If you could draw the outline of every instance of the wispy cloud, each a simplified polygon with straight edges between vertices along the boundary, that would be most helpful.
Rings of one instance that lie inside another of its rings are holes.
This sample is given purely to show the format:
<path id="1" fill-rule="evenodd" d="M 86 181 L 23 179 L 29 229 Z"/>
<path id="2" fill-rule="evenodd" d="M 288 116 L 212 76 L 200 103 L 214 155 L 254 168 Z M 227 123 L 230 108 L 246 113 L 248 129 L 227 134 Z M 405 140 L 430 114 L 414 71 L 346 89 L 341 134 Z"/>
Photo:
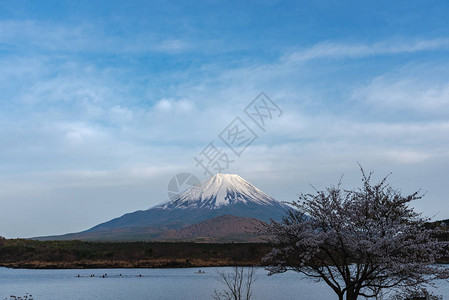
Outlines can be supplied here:
<path id="1" fill-rule="evenodd" d="M 136 54 L 150 52 L 173 54 L 178 53 L 192 48 L 191 44 L 180 38 L 168 38 L 155 33 L 135 33 L 132 35 L 121 36 L 117 35 L 112 36 L 106 33 L 106 29 L 100 25 L 90 23 L 63 25 L 56 23 L 31 20 L 8 20 L 0 21 L 0 42 L 5 50 L 12 50 L 21 53 L 38 49 L 46 51 L 68 52 L 69 53 L 77 52 L 98 53 L 132 53 Z"/>
<path id="2" fill-rule="evenodd" d="M 325 42 L 319 43 L 310 47 L 294 52 L 283 57 L 282 60 L 286 62 L 302 62 L 317 59 L 332 58 L 330 59 L 343 58 L 358 58 L 374 56 L 410 53 L 428 51 L 444 50 L 445 51 L 449 50 L 449 39 L 431 39 L 427 40 L 403 41 L 385 41 L 374 43 L 368 43 L 364 44 L 356 43 L 345 43 Z"/>

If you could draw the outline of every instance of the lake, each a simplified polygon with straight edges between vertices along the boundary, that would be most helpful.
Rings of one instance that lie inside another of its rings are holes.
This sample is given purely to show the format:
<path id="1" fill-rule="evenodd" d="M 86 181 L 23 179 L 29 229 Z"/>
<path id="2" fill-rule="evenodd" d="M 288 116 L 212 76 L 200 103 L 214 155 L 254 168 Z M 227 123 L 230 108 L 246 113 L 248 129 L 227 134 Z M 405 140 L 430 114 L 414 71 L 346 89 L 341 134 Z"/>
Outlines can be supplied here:
<path id="1" fill-rule="evenodd" d="M 27 293 L 32 294 L 35 300 L 70 299 L 177 299 L 193 300 L 211 299 L 214 290 L 222 287 L 218 281 L 217 269 L 221 272 L 230 272 L 232 268 L 201 268 L 206 272 L 202 274 L 195 274 L 199 268 L 173 269 L 126 269 L 44 270 L 14 269 L 0 268 L 0 300 L 9 299 L 9 295 L 23 296 Z M 290 272 L 269 277 L 263 268 L 257 268 L 255 278 L 253 299 L 267 300 L 275 299 L 279 300 L 286 299 L 336 299 L 333 293 L 326 284 L 313 282 L 302 275 Z M 441 283 L 437 293 L 449 299 L 449 286 Z M 107 278 L 102 278 L 102 274 L 107 274 Z M 89 277 L 92 273 L 97 277 Z"/>

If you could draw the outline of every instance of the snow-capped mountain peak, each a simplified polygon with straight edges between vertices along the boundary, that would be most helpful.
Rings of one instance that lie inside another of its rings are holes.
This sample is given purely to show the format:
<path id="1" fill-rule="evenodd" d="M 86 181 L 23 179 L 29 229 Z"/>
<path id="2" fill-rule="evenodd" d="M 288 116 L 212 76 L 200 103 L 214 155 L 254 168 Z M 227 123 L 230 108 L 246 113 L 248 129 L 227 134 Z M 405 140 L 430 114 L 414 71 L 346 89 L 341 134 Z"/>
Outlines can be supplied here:
<path id="1" fill-rule="evenodd" d="M 146 210 L 136 211 L 97 225 L 84 232 L 67 236 L 71 238 L 88 237 L 119 237 L 123 235 L 134 239 L 138 236 L 144 235 L 151 238 L 168 229 L 178 229 L 222 216 L 228 216 L 252 218 L 265 222 L 273 220 L 280 221 L 289 208 L 286 204 L 279 202 L 236 174 L 216 174 L 197 186 L 192 186 L 196 181 L 188 181 L 191 188 L 166 202 Z M 216 226 L 217 222 L 212 222 L 207 226 Z"/>
<path id="2" fill-rule="evenodd" d="M 209 208 L 213 209 L 236 204 L 246 204 L 250 203 L 262 205 L 276 205 L 280 204 L 279 202 L 236 174 L 223 174 L 219 173 L 204 181 L 198 186 L 192 187 L 171 200 L 157 207 L 162 208 L 170 209 L 177 208 Z"/>

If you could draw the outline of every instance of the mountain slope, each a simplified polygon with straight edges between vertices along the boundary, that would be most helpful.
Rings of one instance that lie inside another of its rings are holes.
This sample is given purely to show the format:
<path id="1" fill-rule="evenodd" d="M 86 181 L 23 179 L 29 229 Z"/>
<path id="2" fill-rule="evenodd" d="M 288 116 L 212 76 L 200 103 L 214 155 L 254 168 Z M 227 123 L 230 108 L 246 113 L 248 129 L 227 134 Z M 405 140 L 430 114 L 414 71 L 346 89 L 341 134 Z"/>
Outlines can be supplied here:
<path id="1" fill-rule="evenodd" d="M 222 215 L 230 215 L 255 218 L 265 222 L 269 222 L 271 218 L 279 220 L 287 208 L 287 206 L 276 200 L 236 174 L 218 174 L 203 182 L 200 187 L 193 187 L 171 200 L 148 210 L 134 212 L 98 225 L 87 231 L 108 230 L 126 227 L 131 227 L 166 226 L 172 229 L 176 229 Z"/>
<path id="2" fill-rule="evenodd" d="M 247 241 L 256 242 L 262 240 L 258 237 L 258 233 L 266 224 L 266 223 L 253 218 L 237 217 L 229 215 L 224 215 L 207 220 L 175 231 L 171 230 L 165 232 L 157 239 L 166 240 L 185 240 L 217 242 L 224 241 L 233 241 L 237 242 L 242 241 Z"/>

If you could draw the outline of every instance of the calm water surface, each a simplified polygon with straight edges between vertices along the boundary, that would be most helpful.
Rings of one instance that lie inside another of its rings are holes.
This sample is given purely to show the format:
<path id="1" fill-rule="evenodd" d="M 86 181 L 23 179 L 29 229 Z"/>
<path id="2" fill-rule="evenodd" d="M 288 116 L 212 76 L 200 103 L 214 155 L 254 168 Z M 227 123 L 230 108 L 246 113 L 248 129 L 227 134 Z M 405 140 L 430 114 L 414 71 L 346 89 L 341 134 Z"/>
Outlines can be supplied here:
<path id="1" fill-rule="evenodd" d="M 217 280 L 216 268 L 204 268 L 205 274 L 194 274 L 199 269 L 98 269 L 76 270 L 33 270 L 0 268 L 0 300 L 7 298 L 11 295 L 22 296 L 27 293 L 32 294 L 35 300 L 70 299 L 177 299 L 193 300 L 210 299 L 214 290 L 221 287 Z M 254 299 L 266 300 L 277 299 L 336 299 L 332 291 L 323 283 L 318 283 L 305 279 L 302 275 L 290 272 L 269 277 L 263 268 L 258 268 L 256 274 L 256 280 L 254 284 Z M 444 295 L 444 299 L 449 299 L 449 286 L 441 284 L 437 294 Z M 230 272 L 232 268 L 219 268 L 220 271 Z M 101 274 L 108 274 L 108 278 L 102 278 Z M 88 277 L 94 273 L 97 277 Z"/>

